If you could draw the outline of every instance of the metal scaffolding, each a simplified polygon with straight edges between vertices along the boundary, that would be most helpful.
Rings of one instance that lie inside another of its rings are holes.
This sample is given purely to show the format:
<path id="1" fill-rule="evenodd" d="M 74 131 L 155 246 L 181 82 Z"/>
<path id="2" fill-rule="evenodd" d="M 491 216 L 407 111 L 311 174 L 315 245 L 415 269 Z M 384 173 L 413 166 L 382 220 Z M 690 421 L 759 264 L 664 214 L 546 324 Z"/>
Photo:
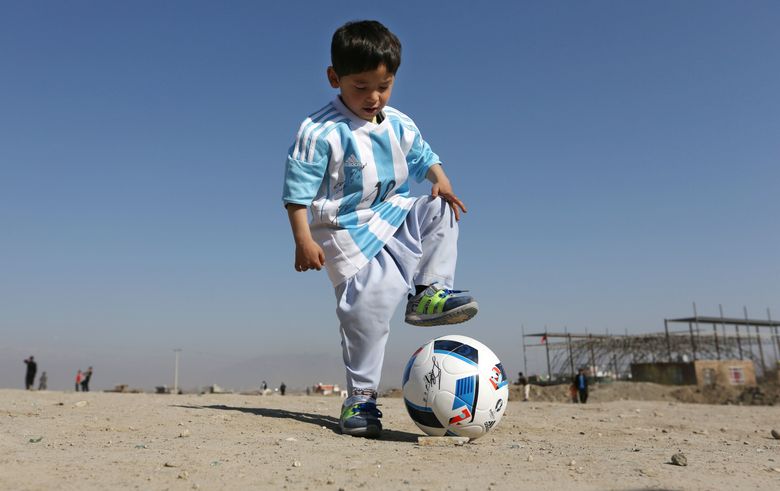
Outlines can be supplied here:
<path id="1" fill-rule="evenodd" d="M 664 319 L 664 332 L 632 335 L 577 333 L 550 331 L 523 334 L 523 349 L 544 347 L 545 351 L 548 379 L 552 381 L 570 378 L 580 368 L 589 368 L 592 374 L 614 378 L 627 378 L 632 363 L 690 361 L 705 359 L 747 359 L 753 361 L 764 375 L 776 369 L 780 356 L 780 337 L 778 333 L 780 322 L 772 320 L 767 308 L 768 320 L 749 319 L 745 308 L 745 319 L 723 317 L 722 308 L 720 317 L 703 316 L 669 319 Z M 670 324 L 687 324 L 687 330 L 675 331 L 670 328 Z M 770 350 L 773 355 L 774 365 L 767 363 Z M 527 343 L 528 338 L 540 340 L 536 342 Z"/>

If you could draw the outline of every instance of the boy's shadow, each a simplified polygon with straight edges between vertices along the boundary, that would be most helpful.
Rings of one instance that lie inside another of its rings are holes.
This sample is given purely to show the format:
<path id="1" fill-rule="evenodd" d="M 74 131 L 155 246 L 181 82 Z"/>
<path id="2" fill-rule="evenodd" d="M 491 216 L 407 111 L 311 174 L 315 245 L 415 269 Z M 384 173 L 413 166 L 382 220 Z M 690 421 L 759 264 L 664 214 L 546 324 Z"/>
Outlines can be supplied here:
<path id="1" fill-rule="evenodd" d="M 175 407 L 179 407 L 191 409 L 209 409 L 231 411 L 236 411 L 266 417 L 284 419 L 291 419 L 329 429 L 334 433 L 341 435 L 339 427 L 339 420 L 331 416 L 309 413 L 290 411 L 282 409 L 239 407 L 235 407 L 223 405 L 210 405 L 206 406 L 184 405 L 175 405 Z M 388 441 L 416 443 L 419 435 L 402 431 L 383 429 L 379 440 Z"/>

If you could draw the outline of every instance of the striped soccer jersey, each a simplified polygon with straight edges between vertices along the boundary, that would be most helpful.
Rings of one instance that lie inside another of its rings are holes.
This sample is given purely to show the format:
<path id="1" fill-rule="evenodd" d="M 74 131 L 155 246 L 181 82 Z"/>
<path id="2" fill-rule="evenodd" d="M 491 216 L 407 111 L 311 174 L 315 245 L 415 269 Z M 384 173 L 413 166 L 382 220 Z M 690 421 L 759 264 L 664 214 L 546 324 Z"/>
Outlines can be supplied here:
<path id="1" fill-rule="evenodd" d="M 414 201 L 407 180 L 410 176 L 420 183 L 425 178 L 429 168 L 439 162 L 439 158 L 422 138 L 413 121 L 402 113 L 388 106 L 383 109 L 385 118 L 378 124 L 358 118 L 338 98 L 303 121 L 287 157 L 283 194 L 283 203 L 310 206 L 312 237 L 324 250 L 329 277 L 335 286 L 355 274 L 375 256 L 403 222 Z"/>

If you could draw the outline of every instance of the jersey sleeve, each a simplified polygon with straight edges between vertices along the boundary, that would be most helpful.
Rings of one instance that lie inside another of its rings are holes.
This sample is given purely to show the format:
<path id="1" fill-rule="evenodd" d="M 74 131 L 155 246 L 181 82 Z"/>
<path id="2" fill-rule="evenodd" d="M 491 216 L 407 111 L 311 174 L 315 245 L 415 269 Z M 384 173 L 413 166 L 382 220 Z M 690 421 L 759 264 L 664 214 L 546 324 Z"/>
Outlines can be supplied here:
<path id="1" fill-rule="evenodd" d="M 320 187 L 328 165 L 330 153 L 330 147 L 326 139 L 322 137 L 316 137 L 304 123 L 298 133 L 295 143 L 291 146 L 287 156 L 282 199 L 285 205 L 290 204 L 310 205 L 315 197 Z"/>
<path id="2" fill-rule="evenodd" d="M 426 177 L 429 168 L 433 165 L 440 163 L 440 157 L 434 152 L 426 141 L 422 137 L 418 128 L 410 118 L 401 112 L 394 109 L 388 109 L 386 112 L 390 115 L 396 130 L 399 134 L 399 138 L 403 151 L 406 152 L 406 159 L 409 171 L 409 175 L 417 182 L 423 181 Z"/>
<path id="3" fill-rule="evenodd" d="M 407 161 L 409 168 L 409 173 L 418 183 L 423 181 L 426 177 L 429 168 L 434 165 L 441 162 L 439 156 L 431 149 L 429 145 L 422 137 L 416 127 L 413 127 L 414 133 L 412 145 L 407 156 Z"/>

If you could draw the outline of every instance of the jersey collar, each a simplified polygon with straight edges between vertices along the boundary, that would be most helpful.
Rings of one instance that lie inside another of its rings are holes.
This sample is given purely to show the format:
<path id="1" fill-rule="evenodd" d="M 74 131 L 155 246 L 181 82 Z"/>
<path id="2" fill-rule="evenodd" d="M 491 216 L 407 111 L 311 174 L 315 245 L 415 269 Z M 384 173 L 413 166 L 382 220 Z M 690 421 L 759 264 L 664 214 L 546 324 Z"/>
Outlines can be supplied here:
<path id="1" fill-rule="evenodd" d="M 359 117 L 348 108 L 342 101 L 338 95 L 337 95 L 332 103 L 336 108 L 340 112 L 349 119 L 351 123 L 350 126 L 354 129 L 366 127 L 364 128 L 371 130 L 380 127 L 383 122 L 387 120 L 387 116 L 383 111 L 383 120 L 379 123 L 374 123 L 363 119 Z"/>

